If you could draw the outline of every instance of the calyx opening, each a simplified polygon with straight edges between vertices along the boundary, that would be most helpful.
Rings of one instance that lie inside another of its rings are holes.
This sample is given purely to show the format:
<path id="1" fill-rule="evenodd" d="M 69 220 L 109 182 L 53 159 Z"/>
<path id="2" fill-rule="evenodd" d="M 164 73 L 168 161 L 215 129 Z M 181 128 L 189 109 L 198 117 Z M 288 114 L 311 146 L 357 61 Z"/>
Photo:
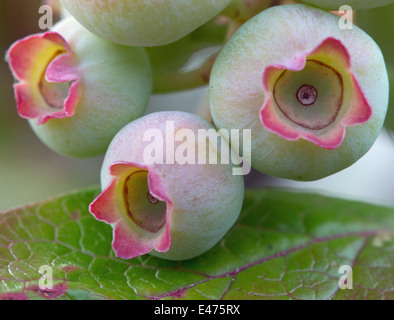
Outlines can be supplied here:
<path id="1" fill-rule="evenodd" d="M 266 67 L 263 74 L 263 85 L 267 95 L 260 111 L 260 119 L 264 128 L 289 141 L 294 141 L 301 138 L 311 142 L 322 148 L 331 150 L 339 147 L 345 138 L 346 127 L 366 123 L 372 117 L 372 109 L 351 67 L 351 57 L 344 44 L 338 39 L 328 37 L 310 52 L 299 53 L 285 64 L 273 64 Z"/>
<path id="2" fill-rule="evenodd" d="M 343 101 L 344 91 L 343 79 L 340 73 L 332 67 L 318 60 L 309 59 L 302 70 L 296 71 L 284 69 L 276 81 L 273 88 L 273 97 L 277 107 L 287 119 L 297 125 L 310 130 L 321 130 L 331 125 L 336 119 L 341 109 Z"/>
<path id="3" fill-rule="evenodd" d="M 55 109 L 63 109 L 65 100 L 67 99 L 72 82 L 48 82 L 46 79 L 46 71 L 50 63 L 58 56 L 66 53 L 66 50 L 57 50 L 48 62 L 45 67 L 42 73 L 39 84 L 39 88 L 41 95 L 46 103 L 48 107 Z"/>
<path id="4" fill-rule="evenodd" d="M 166 217 L 167 205 L 165 201 L 162 201 L 152 194 L 148 185 L 148 170 L 140 170 L 134 172 L 126 178 L 123 189 L 124 204 L 128 215 L 137 226 L 152 233 L 156 233 L 164 227 L 166 223 Z"/>
<path id="5" fill-rule="evenodd" d="M 317 98 L 318 93 L 316 89 L 313 86 L 309 85 L 302 85 L 298 90 L 296 96 L 297 94 L 297 98 L 300 103 L 305 106 L 310 106 L 314 104 Z"/>

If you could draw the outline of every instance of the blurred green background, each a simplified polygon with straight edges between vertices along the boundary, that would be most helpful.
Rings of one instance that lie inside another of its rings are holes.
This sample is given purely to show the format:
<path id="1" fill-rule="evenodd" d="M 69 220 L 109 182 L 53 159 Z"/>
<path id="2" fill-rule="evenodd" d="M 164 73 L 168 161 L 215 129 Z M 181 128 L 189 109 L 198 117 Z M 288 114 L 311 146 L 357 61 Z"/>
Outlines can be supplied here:
<path id="1" fill-rule="evenodd" d="M 82 160 L 69 158 L 56 154 L 38 140 L 26 120 L 18 117 L 12 87 L 14 80 L 6 62 L 2 59 L 0 68 L 0 211 L 46 198 L 80 188 L 99 184 L 99 174 L 103 157 Z M 394 206 L 394 145 L 387 131 L 383 131 L 375 145 L 363 158 L 350 168 L 327 178 L 314 182 L 298 182 L 264 176 L 255 172 L 245 178 L 249 187 L 275 187 L 298 188 L 348 198 L 352 198 Z M 11 44 L 17 40 L 33 33 L 42 32 L 39 28 L 38 23 L 40 16 L 38 12 L 42 0 L 0 0 L 0 52 L 3 57 Z M 394 92 L 394 4 L 386 7 L 356 12 L 357 23 L 375 39 L 381 47 L 391 74 L 391 88 Z M 208 88 L 204 87 L 177 94 L 152 96 L 148 112 L 164 110 L 181 110 L 195 112 L 200 105 L 208 105 Z M 391 113 L 388 126 L 394 130 L 394 99 L 391 99 Z"/>

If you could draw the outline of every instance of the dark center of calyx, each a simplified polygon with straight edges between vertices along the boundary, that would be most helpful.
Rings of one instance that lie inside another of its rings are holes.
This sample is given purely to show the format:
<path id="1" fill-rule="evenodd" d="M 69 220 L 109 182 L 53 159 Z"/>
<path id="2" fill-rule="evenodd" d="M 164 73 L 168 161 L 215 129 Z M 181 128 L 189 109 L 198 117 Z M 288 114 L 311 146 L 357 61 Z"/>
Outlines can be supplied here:
<path id="1" fill-rule="evenodd" d="M 314 104 L 317 98 L 317 90 L 312 86 L 308 85 L 304 85 L 300 87 L 297 92 L 297 98 L 300 103 L 305 106 L 310 106 Z"/>
<path id="2" fill-rule="evenodd" d="M 273 86 L 273 96 L 276 106 L 285 117 L 294 124 L 310 130 L 321 130 L 327 127 L 335 121 L 341 109 L 343 101 L 343 80 L 341 74 L 329 65 L 316 60 L 307 60 L 304 69 L 299 71 L 283 70 Z"/>
<path id="3" fill-rule="evenodd" d="M 133 172 L 125 181 L 123 191 L 124 203 L 127 214 L 138 227 L 150 232 L 155 233 L 162 229 L 166 222 L 166 202 L 160 200 L 150 193 L 148 182 L 148 171 L 144 170 Z"/>

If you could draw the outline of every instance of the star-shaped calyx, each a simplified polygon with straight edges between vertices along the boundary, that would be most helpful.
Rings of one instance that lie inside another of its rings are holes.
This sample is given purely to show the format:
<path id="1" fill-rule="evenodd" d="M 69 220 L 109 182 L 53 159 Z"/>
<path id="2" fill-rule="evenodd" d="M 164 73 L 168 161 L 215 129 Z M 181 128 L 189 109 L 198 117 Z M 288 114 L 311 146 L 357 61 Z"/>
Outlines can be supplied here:
<path id="1" fill-rule="evenodd" d="M 263 83 L 266 94 L 266 98 L 260 112 L 260 118 L 263 126 L 268 130 L 277 134 L 283 138 L 289 140 L 305 139 L 325 149 L 334 149 L 340 146 L 345 136 L 347 126 L 354 126 L 367 122 L 372 114 L 372 109 L 363 92 L 351 68 L 351 58 L 345 46 L 337 39 L 329 37 L 310 52 L 301 52 L 290 61 L 283 64 L 274 64 L 267 67 L 263 75 Z"/>
<path id="2" fill-rule="evenodd" d="M 32 35 L 18 41 L 11 46 L 7 53 L 6 59 L 17 82 L 14 86 L 15 96 L 19 115 L 24 118 L 29 119 L 36 119 L 38 124 L 43 124 L 52 118 L 63 118 L 73 116 L 79 98 L 81 81 L 77 65 L 77 58 L 70 49 L 66 41 L 60 34 L 51 31 L 49 32 Z"/>

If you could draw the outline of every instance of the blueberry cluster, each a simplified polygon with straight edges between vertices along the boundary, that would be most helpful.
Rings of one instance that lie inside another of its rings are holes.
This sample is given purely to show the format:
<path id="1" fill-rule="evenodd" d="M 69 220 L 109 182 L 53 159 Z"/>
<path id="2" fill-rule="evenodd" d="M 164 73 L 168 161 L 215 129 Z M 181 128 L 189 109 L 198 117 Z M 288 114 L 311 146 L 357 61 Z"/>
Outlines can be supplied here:
<path id="1" fill-rule="evenodd" d="M 90 206 L 90 212 L 99 220 L 113 226 L 113 249 L 118 257 L 128 259 L 147 253 L 171 260 L 183 260 L 198 256 L 216 244 L 234 224 L 240 214 L 244 195 L 243 174 L 234 174 L 232 161 L 207 161 L 206 157 L 219 158 L 230 152 L 230 159 L 241 159 L 255 169 L 265 174 L 296 180 L 316 180 L 337 172 L 353 164 L 371 148 L 384 124 L 388 104 L 389 90 L 388 76 L 384 59 L 380 49 L 373 39 L 349 20 L 353 15 L 347 11 L 387 5 L 394 0 L 348 0 L 344 9 L 341 0 L 303 0 L 307 4 L 293 3 L 297 1 L 243 0 L 93 0 L 89 1 L 61 0 L 62 19 L 49 31 L 29 36 L 14 43 L 5 56 L 16 81 L 14 86 L 16 102 L 20 116 L 27 119 L 35 133 L 48 147 L 63 155 L 82 158 L 106 154 L 101 173 L 102 192 Z M 211 123 L 194 114 L 182 112 L 158 112 L 145 115 L 151 94 L 185 90 L 208 84 L 210 91 L 210 109 Z M 208 51 L 194 68 L 185 67 L 196 54 Z M 201 132 L 213 133 L 213 140 L 197 139 Z M 240 134 L 241 146 L 232 139 L 235 133 Z M 169 135 L 167 123 L 173 125 Z"/>

